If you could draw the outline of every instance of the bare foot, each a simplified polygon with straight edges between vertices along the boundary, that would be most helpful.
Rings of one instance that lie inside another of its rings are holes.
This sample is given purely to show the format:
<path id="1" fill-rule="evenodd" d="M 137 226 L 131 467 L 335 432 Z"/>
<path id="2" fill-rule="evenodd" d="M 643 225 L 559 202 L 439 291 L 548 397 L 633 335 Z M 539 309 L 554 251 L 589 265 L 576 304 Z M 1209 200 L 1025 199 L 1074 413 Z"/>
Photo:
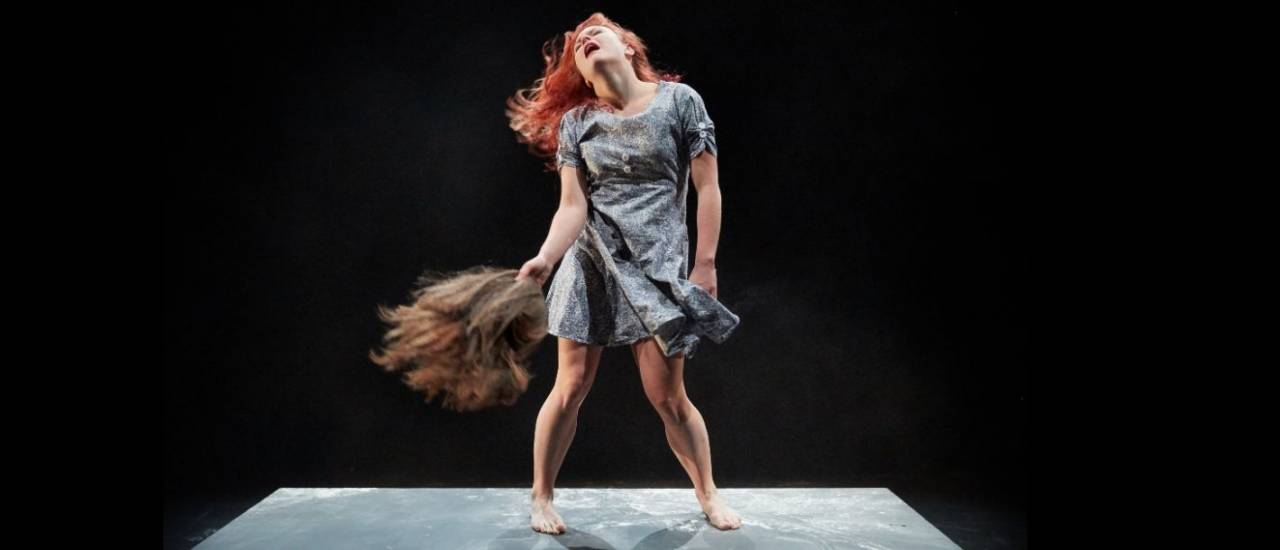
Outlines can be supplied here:
<path id="1" fill-rule="evenodd" d="M 532 496 L 531 515 L 531 527 L 537 531 L 550 534 L 561 534 L 565 532 L 566 526 L 552 504 L 552 498 Z"/>
<path id="2" fill-rule="evenodd" d="M 708 497 L 699 496 L 699 501 L 710 523 L 715 527 L 722 530 L 733 529 L 739 528 L 742 523 L 741 516 L 723 500 L 717 492 Z"/>

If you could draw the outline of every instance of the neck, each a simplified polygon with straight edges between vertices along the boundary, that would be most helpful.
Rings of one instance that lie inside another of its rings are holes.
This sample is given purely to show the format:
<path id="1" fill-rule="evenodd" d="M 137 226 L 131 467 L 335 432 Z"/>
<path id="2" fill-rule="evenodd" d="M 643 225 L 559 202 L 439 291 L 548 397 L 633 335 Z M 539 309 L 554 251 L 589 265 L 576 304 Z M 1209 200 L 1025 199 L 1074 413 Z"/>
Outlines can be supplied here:
<path id="1" fill-rule="evenodd" d="M 639 80 L 633 71 L 629 70 L 624 73 L 604 70 L 598 73 L 596 77 L 591 80 L 593 91 L 600 100 L 617 110 L 625 110 L 627 106 L 643 101 L 648 95 L 655 84 Z"/>

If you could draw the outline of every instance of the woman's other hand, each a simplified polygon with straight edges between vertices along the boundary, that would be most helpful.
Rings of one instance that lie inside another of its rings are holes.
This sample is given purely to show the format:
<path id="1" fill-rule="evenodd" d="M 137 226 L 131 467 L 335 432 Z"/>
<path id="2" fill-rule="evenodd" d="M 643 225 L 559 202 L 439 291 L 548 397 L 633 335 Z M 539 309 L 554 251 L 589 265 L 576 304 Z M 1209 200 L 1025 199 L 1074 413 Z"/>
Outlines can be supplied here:
<path id="1" fill-rule="evenodd" d="M 689 276 L 689 280 L 709 293 L 714 298 L 718 299 L 718 290 L 716 270 L 715 266 L 702 263 L 695 265 Z"/>

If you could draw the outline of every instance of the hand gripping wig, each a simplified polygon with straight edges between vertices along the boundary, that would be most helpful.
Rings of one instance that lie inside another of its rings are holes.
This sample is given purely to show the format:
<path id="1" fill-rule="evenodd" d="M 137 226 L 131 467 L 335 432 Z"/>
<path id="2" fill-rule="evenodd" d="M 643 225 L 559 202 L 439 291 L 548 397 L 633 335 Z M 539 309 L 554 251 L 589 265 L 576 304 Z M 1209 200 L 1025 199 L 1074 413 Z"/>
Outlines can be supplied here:
<path id="1" fill-rule="evenodd" d="M 499 404 L 510 406 L 525 392 L 531 376 L 523 364 L 547 333 L 547 317 L 544 297 L 538 283 L 529 278 L 516 280 L 518 270 L 486 266 L 479 266 L 455 272 L 428 271 L 421 275 L 410 294 L 413 303 L 390 309 L 378 304 L 378 316 L 392 327 L 383 336 L 384 352 L 369 351 L 371 360 L 389 372 L 404 371 L 403 380 L 410 388 L 425 393 L 427 402 L 443 393 L 442 406 L 461 412 L 479 410 Z"/>

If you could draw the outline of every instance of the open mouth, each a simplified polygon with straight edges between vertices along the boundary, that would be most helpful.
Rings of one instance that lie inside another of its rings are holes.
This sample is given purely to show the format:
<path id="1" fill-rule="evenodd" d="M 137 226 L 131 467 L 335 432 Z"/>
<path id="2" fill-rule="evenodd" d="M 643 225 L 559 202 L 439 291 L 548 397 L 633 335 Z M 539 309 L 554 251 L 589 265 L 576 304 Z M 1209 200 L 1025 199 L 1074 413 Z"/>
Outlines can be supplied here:
<path id="1" fill-rule="evenodd" d="M 588 56 L 595 51 L 599 50 L 599 46 L 593 43 L 588 43 L 584 50 L 584 57 Z"/>

